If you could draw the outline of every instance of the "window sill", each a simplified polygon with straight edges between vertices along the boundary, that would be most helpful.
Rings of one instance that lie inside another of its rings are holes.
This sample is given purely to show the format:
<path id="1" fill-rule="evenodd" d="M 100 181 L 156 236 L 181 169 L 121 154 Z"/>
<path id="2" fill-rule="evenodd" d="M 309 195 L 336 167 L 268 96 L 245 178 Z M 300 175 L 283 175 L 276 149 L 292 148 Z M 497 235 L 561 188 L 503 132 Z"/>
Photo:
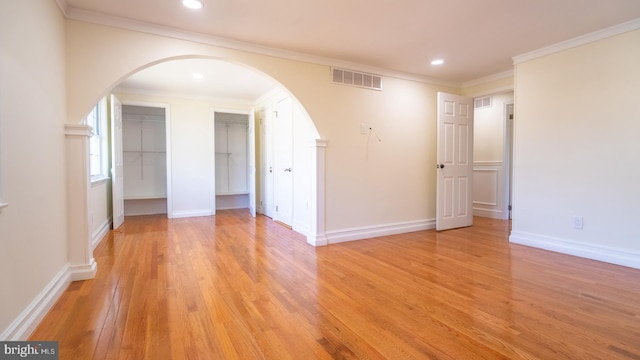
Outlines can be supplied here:
<path id="1" fill-rule="evenodd" d="M 107 183 L 107 182 L 109 179 L 109 177 L 103 176 L 99 176 L 101 177 L 96 177 L 91 179 L 91 186 L 98 186 Z"/>

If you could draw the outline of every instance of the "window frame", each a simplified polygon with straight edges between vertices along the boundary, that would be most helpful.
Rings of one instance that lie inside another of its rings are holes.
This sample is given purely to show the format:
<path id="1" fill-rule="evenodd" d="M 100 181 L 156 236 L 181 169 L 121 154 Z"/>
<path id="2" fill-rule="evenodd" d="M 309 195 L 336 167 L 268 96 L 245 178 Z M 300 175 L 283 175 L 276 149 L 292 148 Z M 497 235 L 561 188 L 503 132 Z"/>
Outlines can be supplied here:
<path id="1" fill-rule="evenodd" d="M 91 183 L 106 181 L 109 177 L 107 172 L 108 156 L 107 101 L 104 97 L 96 105 L 87 116 L 85 119 L 85 124 L 91 127 L 91 136 L 89 140 L 89 147 L 88 151 L 89 161 L 89 172 Z M 96 168 L 95 159 L 99 159 L 99 163 Z"/>

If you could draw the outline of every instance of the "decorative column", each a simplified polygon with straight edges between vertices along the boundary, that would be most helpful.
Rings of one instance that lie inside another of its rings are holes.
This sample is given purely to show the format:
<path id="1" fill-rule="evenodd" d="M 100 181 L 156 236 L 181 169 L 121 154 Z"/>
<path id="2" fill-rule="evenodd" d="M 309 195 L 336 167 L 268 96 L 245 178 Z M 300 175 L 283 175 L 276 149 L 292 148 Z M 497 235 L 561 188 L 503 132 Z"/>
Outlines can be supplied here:
<path id="1" fill-rule="evenodd" d="M 91 135 L 91 127 L 87 125 L 81 125 L 65 124 L 65 133 L 67 188 L 67 213 L 68 259 L 70 266 L 70 276 L 72 281 L 82 280 L 94 278 L 97 270 L 97 265 L 93 256 L 91 244 L 91 238 L 89 222 L 89 193 L 90 181 L 89 158 L 89 139 Z"/>
<path id="2" fill-rule="evenodd" d="M 316 139 L 311 143 L 311 197 L 310 212 L 311 222 L 310 231 L 307 237 L 307 242 L 314 246 L 324 246 L 328 244 L 326 236 L 325 221 L 325 169 L 326 149 L 328 140 Z"/>

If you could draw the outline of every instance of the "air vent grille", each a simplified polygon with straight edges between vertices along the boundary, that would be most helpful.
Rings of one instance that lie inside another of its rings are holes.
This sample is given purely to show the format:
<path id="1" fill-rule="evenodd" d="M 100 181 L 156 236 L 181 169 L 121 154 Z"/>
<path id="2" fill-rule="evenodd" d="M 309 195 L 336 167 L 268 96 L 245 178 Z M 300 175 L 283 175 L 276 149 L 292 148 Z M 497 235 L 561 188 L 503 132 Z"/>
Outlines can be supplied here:
<path id="1" fill-rule="evenodd" d="M 375 90 L 382 90 L 382 77 L 379 75 L 365 73 L 349 70 L 336 68 L 332 68 L 332 82 L 335 83 L 354 86 L 364 88 Z"/>
<path id="2" fill-rule="evenodd" d="M 492 99 L 491 95 L 486 97 L 478 98 L 474 99 L 474 109 L 477 109 L 491 107 Z"/>

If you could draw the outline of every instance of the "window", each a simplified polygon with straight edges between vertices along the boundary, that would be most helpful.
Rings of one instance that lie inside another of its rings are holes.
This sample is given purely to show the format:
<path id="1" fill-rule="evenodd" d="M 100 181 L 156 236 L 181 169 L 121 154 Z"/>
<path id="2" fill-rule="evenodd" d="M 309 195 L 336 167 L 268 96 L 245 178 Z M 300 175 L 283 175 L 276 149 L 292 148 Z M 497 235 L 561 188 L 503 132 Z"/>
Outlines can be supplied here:
<path id="1" fill-rule="evenodd" d="M 86 118 L 86 124 L 92 128 L 92 135 L 90 138 L 89 151 L 90 173 L 92 181 L 99 181 L 107 178 L 107 164 L 108 160 L 107 137 L 107 128 L 106 124 L 107 120 L 106 109 L 106 99 L 103 99 L 95 106 Z"/>

